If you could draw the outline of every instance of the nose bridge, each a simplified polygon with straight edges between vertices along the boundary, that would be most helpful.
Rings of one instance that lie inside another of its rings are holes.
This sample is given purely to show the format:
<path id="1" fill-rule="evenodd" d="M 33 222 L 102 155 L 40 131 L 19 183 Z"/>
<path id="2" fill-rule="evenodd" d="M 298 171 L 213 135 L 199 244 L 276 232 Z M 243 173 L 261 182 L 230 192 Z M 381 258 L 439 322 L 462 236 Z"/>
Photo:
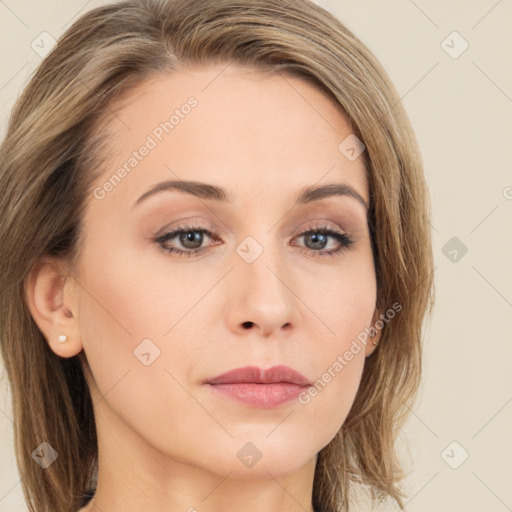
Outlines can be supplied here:
<path id="1" fill-rule="evenodd" d="M 265 332 L 270 332 L 283 326 L 295 323 L 296 304 L 290 281 L 291 277 L 287 271 L 284 262 L 285 258 L 282 245 L 276 238 L 273 231 L 268 232 L 264 231 L 262 233 L 250 235 L 243 239 L 236 248 L 237 263 L 231 279 L 235 282 L 233 293 L 229 300 L 234 320 L 236 325 L 251 323 L 256 324 Z"/>
<path id="2" fill-rule="evenodd" d="M 280 295 L 284 293 L 282 280 L 284 276 L 280 278 L 279 274 L 286 273 L 284 268 L 282 248 L 271 232 L 261 235 L 247 236 L 242 242 L 238 244 L 236 251 L 240 260 L 237 264 L 240 279 L 247 282 L 258 293 L 263 292 L 267 294 Z M 258 236 L 258 240 L 254 237 Z"/>

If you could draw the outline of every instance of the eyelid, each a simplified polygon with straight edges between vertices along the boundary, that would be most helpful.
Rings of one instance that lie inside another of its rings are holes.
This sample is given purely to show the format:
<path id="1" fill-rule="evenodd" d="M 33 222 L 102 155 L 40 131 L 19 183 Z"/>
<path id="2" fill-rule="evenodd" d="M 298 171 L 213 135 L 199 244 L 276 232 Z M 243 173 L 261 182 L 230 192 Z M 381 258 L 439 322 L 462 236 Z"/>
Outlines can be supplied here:
<path id="1" fill-rule="evenodd" d="M 328 221 L 310 221 L 310 224 L 307 224 L 305 228 L 300 228 L 300 235 L 312 230 L 316 231 L 317 230 L 328 229 L 333 230 L 341 234 L 348 234 L 347 231 L 342 228 L 336 224 Z"/>
<path id="2" fill-rule="evenodd" d="M 221 230 L 220 228 L 209 221 L 205 220 L 197 220 L 186 218 L 167 226 L 159 230 L 153 238 L 160 238 L 173 232 L 179 230 L 196 230 L 209 232 L 208 235 L 213 238 L 219 238 Z M 310 231 L 314 230 L 331 229 L 340 234 L 344 234 L 349 235 L 349 232 L 331 221 L 320 220 L 318 221 L 308 221 L 305 227 L 294 229 L 299 232 L 291 237 L 294 239 Z M 211 235 L 218 235 L 215 237 Z"/>
<path id="3" fill-rule="evenodd" d="M 157 231 L 156 235 L 151 238 L 158 238 L 168 234 L 176 230 L 186 229 L 203 230 L 208 231 L 212 233 L 217 233 L 221 230 L 209 221 L 205 220 L 196 220 L 188 218 L 185 218 L 167 225 L 161 229 Z"/>
<path id="4" fill-rule="evenodd" d="M 212 226 L 210 223 L 198 223 L 190 222 L 180 224 L 174 227 L 170 228 L 162 234 L 152 238 L 152 243 L 158 243 L 164 251 L 170 254 L 174 254 L 179 257 L 183 256 L 188 257 L 199 255 L 205 252 L 212 247 L 223 243 L 217 232 L 216 228 L 208 229 L 205 224 Z M 292 237 L 292 241 L 305 236 L 310 233 L 319 232 L 332 238 L 338 242 L 339 246 L 334 249 L 326 249 L 316 250 L 305 248 L 299 246 L 302 252 L 316 259 L 322 259 L 339 255 L 346 250 L 352 248 L 355 241 L 350 234 L 335 224 L 328 223 L 318 224 L 319 221 L 309 221 L 313 224 L 311 224 Z M 164 248 L 164 243 L 175 238 L 180 233 L 191 231 L 202 232 L 214 242 L 206 246 L 193 249 L 182 249 L 171 246 L 171 248 Z"/>

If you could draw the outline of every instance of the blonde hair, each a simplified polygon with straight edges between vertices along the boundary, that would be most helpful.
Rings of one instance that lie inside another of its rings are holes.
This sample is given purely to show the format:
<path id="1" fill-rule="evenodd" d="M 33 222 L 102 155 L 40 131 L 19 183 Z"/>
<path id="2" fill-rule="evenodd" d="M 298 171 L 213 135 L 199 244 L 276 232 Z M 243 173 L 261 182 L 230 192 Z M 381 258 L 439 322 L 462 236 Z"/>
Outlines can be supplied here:
<path id="1" fill-rule="evenodd" d="M 308 0 L 131 0 L 96 8 L 83 15 L 66 32 L 35 73 L 15 105 L 0 152 L 0 208 L 3 217 L 0 226 L 0 324 L 0 345 L 12 396 L 16 458 L 29 511 L 73 511 L 79 508 L 85 491 L 93 484 L 99 458 L 93 408 L 80 357 L 59 358 L 51 349 L 30 314 L 23 291 L 29 271 L 44 255 L 60 256 L 74 262 L 79 258 L 84 207 L 109 142 L 98 126 L 112 115 L 112 106 L 130 90 L 148 78 L 184 67 L 215 63 L 230 63 L 300 77 L 323 91 L 349 120 L 353 133 L 366 145 L 363 157 L 370 191 L 369 219 L 377 283 L 377 306 L 383 311 L 398 302 L 402 310 L 382 328 L 380 345 L 366 362 L 357 396 L 345 422 L 331 442 L 319 452 L 314 478 L 313 505 L 317 511 L 349 510 L 350 483 L 367 485 L 374 500 L 391 497 L 403 508 L 404 493 L 399 485 L 404 476 L 395 451 L 395 439 L 408 414 L 420 382 L 422 323 L 433 302 L 433 268 L 429 221 L 429 199 L 414 133 L 400 100 L 384 69 L 358 38 L 330 13 Z M 42 441 L 49 441 L 59 454 L 57 461 L 43 472 L 30 455 Z"/>

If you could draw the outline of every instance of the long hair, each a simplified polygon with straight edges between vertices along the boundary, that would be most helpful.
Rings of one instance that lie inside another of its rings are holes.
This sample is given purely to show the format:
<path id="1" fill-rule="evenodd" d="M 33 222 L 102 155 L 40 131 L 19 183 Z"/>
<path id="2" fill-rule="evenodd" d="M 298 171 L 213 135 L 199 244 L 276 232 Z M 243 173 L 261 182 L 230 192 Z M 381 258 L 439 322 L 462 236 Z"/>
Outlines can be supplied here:
<path id="1" fill-rule="evenodd" d="M 345 423 L 329 444 L 319 452 L 314 476 L 313 503 L 316 510 L 331 511 L 348 510 L 351 484 L 367 485 L 372 499 L 392 498 L 403 508 L 404 493 L 399 484 L 404 477 L 394 444 L 417 392 L 421 376 L 422 324 L 433 303 L 433 263 L 429 224 L 430 204 L 415 134 L 388 75 L 365 45 L 332 14 L 308 0 L 130 0 L 93 9 L 82 16 L 66 31 L 32 77 L 14 107 L 0 151 L 0 290 L 0 347 L 12 396 L 16 458 L 29 511 L 77 511 L 85 492 L 93 486 L 98 464 L 98 447 L 92 402 L 83 369 L 83 354 L 68 359 L 58 357 L 49 347 L 28 309 L 24 289 L 29 271 L 45 255 L 60 256 L 74 262 L 79 257 L 83 218 L 92 183 L 103 160 L 108 142 L 98 127 L 105 123 L 124 94 L 150 77 L 171 73 L 183 67 L 221 63 L 249 66 L 265 72 L 300 77 L 324 92 L 350 123 L 352 131 L 365 145 L 363 157 L 370 193 L 369 221 L 377 284 L 377 305 L 383 311 L 396 303 L 402 305 L 399 314 L 383 326 L 379 347 L 366 361 L 359 389 Z M 60 454 L 54 464 L 44 470 L 33 460 L 31 453 L 45 440 Z"/>

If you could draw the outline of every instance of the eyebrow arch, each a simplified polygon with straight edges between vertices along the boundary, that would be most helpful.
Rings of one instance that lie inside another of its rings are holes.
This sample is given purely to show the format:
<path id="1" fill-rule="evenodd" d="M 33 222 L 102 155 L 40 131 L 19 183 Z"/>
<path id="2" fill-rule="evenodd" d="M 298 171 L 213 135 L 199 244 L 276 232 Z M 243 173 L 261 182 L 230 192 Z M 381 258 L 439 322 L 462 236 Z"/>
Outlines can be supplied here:
<path id="1" fill-rule="evenodd" d="M 197 197 L 203 199 L 232 203 L 233 199 L 223 188 L 210 184 L 194 181 L 170 180 L 156 184 L 143 194 L 133 203 L 132 208 L 138 205 L 146 199 L 160 192 L 165 191 L 173 190 L 192 195 Z M 358 201 L 368 210 L 368 205 L 364 199 L 357 191 L 347 184 L 329 184 L 320 186 L 310 186 L 303 189 L 295 201 L 294 206 L 310 203 L 310 202 L 333 196 L 349 196 L 354 198 Z"/>

